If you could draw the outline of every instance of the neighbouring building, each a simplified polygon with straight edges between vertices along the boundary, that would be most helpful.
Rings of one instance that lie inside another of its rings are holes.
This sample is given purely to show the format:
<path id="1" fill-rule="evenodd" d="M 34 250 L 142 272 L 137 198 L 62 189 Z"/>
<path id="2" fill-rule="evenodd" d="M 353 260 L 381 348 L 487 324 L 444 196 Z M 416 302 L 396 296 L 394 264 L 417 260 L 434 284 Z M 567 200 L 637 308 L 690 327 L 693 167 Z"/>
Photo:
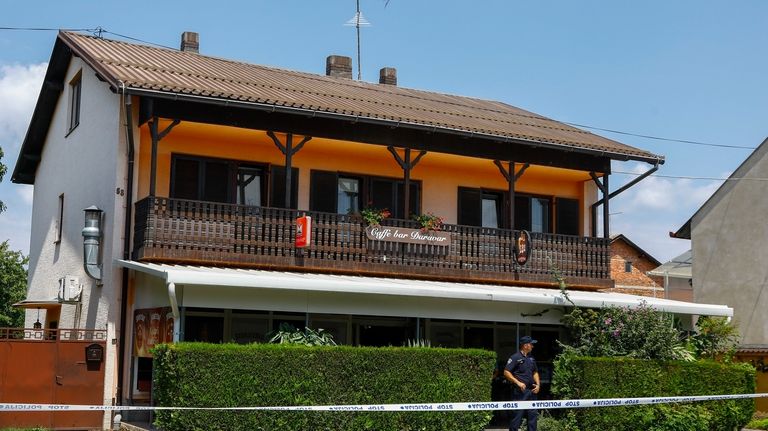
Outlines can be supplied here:
<path id="1" fill-rule="evenodd" d="M 665 297 L 660 283 L 661 279 L 647 272 L 662 264 L 660 262 L 622 234 L 611 236 L 610 248 L 611 254 L 610 266 L 611 278 L 615 283 L 613 292 L 652 297 Z"/>
<path id="2" fill-rule="evenodd" d="M 694 301 L 693 291 L 692 258 L 692 252 L 689 250 L 674 258 L 646 273 L 658 280 L 660 277 L 664 294 L 664 298 L 690 302 Z"/>
<path id="3" fill-rule="evenodd" d="M 11 180 L 34 185 L 29 284 L 27 326 L 32 326 L 41 310 L 42 332 L 64 327 L 105 331 L 103 403 L 150 403 L 152 365 L 149 350 L 156 343 L 186 340 L 259 342 L 282 323 L 328 329 L 339 343 L 355 345 L 401 345 L 411 339 L 428 339 L 434 346 L 486 348 L 504 358 L 515 350 L 522 333 L 538 337 L 537 353 L 545 384 L 549 381 L 564 302 L 554 275 L 565 277 L 573 302 L 584 307 L 633 306 L 642 301 L 687 320 L 697 314 L 730 315 L 730 308 L 611 293 L 610 239 L 598 232 L 608 232 L 610 162 L 639 160 L 655 170 L 664 158 L 503 103 L 399 87 L 395 69 L 383 67 L 379 84 L 352 80 L 349 57 L 328 56 L 325 75 L 290 71 L 199 55 L 197 33 L 184 33 L 179 51 L 62 32 L 57 37 L 39 98 Z"/>
<path id="4" fill-rule="evenodd" d="M 768 227 L 763 217 L 768 211 L 768 193 L 765 185 L 768 180 L 768 139 L 765 139 L 753 152 L 673 236 L 691 240 L 693 293 L 694 301 L 703 303 L 712 301 L 732 307 L 734 312 L 733 320 L 739 328 L 742 344 L 738 355 L 758 367 L 758 392 L 768 392 L 768 369 L 765 365 L 768 361 L 768 322 L 765 311 L 768 307 Z M 768 411 L 768 400 L 757 399 L 758 410 Z"/>

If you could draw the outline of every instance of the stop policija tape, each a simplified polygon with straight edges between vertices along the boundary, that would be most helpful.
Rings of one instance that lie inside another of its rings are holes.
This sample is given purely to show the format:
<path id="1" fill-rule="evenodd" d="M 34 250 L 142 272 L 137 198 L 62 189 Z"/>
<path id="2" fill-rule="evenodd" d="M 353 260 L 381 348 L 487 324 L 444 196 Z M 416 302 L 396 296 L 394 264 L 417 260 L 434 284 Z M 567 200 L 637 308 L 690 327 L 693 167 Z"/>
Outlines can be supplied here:
<path id="1" fill-rule="evenodd" d="M 187 410 L 238 411 L 475 411 L 498 410 L 555 409 L 605 407 L 694 402 L 768 397 L 768 393 L 757 393 L 753 394 L 741 394 L 694 396 L 625 398 L 525 401 L 476 402 L 462 403 L 387 404 L 345 405 L 301 406 L 265 406 L 243 407 L 177 407 L 155 406 L 120 406 L 8 403 L 0 403 L 0 411 L 137 411 Z"/>

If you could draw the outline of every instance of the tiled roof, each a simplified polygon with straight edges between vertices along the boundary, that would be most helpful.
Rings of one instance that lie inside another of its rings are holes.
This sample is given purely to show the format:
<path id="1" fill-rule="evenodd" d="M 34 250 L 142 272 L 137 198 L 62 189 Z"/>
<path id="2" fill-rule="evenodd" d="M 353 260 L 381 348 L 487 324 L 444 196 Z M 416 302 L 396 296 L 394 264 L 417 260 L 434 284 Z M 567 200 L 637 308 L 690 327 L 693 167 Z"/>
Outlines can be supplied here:
<path id="1" fill-rule="evenodd" d="M 610 158 L 663 162 L 663 157 L 578 129 L 504 103 L 332 77 L 254 65 L 187 52 L 104 39 L 68 32 L 60 32 L 60 39 L 99 72 L 114 86 L 123 83 L 127 89 L 145 90 L 319 112 L 334 115 L 374 119 L 391 122 L 517 140 L 603 153 Z"/>

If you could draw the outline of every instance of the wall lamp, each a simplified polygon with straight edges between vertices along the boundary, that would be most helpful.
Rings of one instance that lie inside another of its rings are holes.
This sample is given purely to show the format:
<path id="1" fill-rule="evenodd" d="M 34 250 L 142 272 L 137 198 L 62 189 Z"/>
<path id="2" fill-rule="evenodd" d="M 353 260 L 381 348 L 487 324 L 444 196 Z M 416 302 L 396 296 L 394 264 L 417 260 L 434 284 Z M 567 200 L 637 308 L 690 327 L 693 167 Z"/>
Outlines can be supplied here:
<path id="1" fill-rule="evenodd" d="M 84 254 L 84 265 L 86 273 L 91 277 L 97 280 L 101 280 L 102 276 L 102 266 L 100 260 L 100 242 L 102 233 L 101 226 L 103 211 L 94 205 L 85 209 L 85 224 L 82 233 L 84 240 L 83 246 Z"/>

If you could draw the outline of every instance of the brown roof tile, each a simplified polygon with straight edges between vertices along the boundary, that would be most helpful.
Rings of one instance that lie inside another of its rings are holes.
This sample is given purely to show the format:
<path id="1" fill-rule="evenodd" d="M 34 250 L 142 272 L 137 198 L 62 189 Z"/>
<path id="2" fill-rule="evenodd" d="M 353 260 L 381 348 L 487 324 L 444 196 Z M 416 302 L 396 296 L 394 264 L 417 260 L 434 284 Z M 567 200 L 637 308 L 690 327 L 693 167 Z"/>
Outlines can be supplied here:
<path id="1" fill-rule="evenodd" d="M 611 158 L 663 162 L 663 157 L 591 133 L 500 102 L 351 80 L 254 65 L 191 53 L 104 39 L 68 32 L 61 32 L 59 37 L 114 85 L 121 81 L 128 88 L 151 90 L 286 107 L 440 128 L 592 151 L 604 152 Z"/>

